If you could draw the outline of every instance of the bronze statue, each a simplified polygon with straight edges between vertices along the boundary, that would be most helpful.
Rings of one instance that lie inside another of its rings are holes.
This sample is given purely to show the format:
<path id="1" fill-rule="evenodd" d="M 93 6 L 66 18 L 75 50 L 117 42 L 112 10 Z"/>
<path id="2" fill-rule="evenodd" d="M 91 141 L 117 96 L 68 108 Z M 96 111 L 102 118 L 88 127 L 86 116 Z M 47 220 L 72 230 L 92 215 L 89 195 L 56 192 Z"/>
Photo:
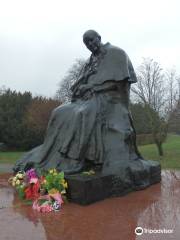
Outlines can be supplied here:
<path id="1" fill-rule="evenodd" d="M 37 167 L 43 169 L 56 168 L 65 172 L 66 175 L 80 172 L 86 169 L 98 169 L 101 173 L 106 174 L 120 175 L 122 179 L 130 183 L 135 178 L 139 178 L 143 185 L 149 185 L 150 183 L 145 183 L 143 174 L 150 177 L 152 168 L 156 168 L 160 169 L 160 165 L 156 162 L 143 159 L 138 151 L 136 144 L 136 135 L 131 115 L 129 109 L 129 96 L 130 86 L 137 81 L 135 73 L 131 62 L 128 56 L 123 50 L 108 43 L 102 44 L 100 35 L 95 30 L 87 30 L 83 36 L 83 41 L 86 46 L 92 53 L 90 57 L 82 70 L 79 80 L 71 87 L 73 94 L 71 103 L 56 108 L 52 113 L 48 126 L 44 142 L 42 145 L 32 150 L 16 163 L 13 171 L 26 170 L 32 167 Z"/>

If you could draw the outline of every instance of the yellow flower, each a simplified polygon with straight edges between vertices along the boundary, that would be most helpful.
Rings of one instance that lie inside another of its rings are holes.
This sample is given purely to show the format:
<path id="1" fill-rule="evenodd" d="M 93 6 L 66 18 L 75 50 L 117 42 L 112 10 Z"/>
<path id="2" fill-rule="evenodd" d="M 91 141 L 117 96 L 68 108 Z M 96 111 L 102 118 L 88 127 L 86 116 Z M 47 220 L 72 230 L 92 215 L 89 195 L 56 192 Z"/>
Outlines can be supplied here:
<path id="1" fill-rule="evenodd" d="M 20 185 L 20 180 L 17 180 L 16 183 L 16 185 Z"/>
<path id="2" fill-rule="evenodd" d="M 15 176 L 19 179 L 23 179 L 23 174 L 21 173 L 19 173 Z"/>
<path id="3" fill-rule="evenodd" d="M 13 187 L 14 186 L 16 185 L 16 181 L 19 180 L 15 177 L 13 177 L 12 182 L 13 183 L 14 183 Z"/>
<path id="4" fill-rule="evenodd" d="M 63 179 L 64 180 L 60 181 L 60 184 L 62 184 L 64 188 L 68 188 L 67 182 Z"/>
<path id="5" fill-rule="evenodd" d="M 14 187 L 16 185 L 15 181 L 12 181 L 12 186 Z"/>
<path id="6" fill-rule="evenodd" d="M 53 188 L 47 192 L 50 194 L 55 194 L 60 192 L 55 188 Z"/>
<path id="7" fill-rule="evenodd" d="M 49 172 L 50 174 L 57 173 L 56 169 L 54 168 L 55 169 L 50 169 Z"/>
<path id="8" fill-rule="evenodd" d="M 8 180 L 9 183 L 12 184 L 13 178 L 14 177 L 10 177 Z"/>

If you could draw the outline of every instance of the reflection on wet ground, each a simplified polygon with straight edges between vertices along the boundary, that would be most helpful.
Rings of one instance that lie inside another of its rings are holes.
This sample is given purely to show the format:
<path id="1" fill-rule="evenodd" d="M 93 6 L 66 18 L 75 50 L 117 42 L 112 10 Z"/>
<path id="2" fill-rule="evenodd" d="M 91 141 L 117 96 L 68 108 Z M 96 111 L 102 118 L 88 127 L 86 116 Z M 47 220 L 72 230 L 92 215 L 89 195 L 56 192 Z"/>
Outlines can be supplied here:
<path id="1" fill-rule="evenodd" d="M 3 240 L 7 239 L 12 240 L 27 240 L 31 239 L 40 240 L 106 240 L 137 240 L 141 239 L 146 240 L 156 240 L 167 239 L 180 240 L 180 172 L 176 171 L 162 171 L 162 183 L 154 185 L 145 190 L 131 193 L 123 197 L 107 199 L 88 206 L 81 206 L 71 203 L 64 204 L 61 212 L 41 214 L 32 210 L 31 206 L 24 206 L 7 182 L 9 175 L 7 174 L 0 175 L 0 239 Z M 134 231 L 137 226 L 148 229 L 173 229 L 174 233 L 155 233 L 145 233 L 140 236 L 136 236 Z"/>

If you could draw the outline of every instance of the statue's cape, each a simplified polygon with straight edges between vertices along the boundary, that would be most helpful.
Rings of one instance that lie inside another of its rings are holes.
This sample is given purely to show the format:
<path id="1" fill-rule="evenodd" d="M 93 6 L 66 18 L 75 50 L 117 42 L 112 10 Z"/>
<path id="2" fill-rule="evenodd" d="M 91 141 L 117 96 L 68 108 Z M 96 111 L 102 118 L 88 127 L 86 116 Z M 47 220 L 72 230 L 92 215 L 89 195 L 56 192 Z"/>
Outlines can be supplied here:
<path id="1" fill-rule="evenodd" d="M 106 51 L 106 53 L 103 58 L 98 65 L 96 74 L 91 75 L 88 79 L 88 82 L 93 84 L 94 85 L 98 84 L 98 85 L 103 83 L 107 81 L 113 81 L 111 80 L 118 81 L 127 80 L 128 82 L 133 83 L 137 82 L 137 80 L 135 72 L 131 62 L 128 56 L 125 52 L 125 51 L 108 43 L 107 42 L 104 46 Z"/>

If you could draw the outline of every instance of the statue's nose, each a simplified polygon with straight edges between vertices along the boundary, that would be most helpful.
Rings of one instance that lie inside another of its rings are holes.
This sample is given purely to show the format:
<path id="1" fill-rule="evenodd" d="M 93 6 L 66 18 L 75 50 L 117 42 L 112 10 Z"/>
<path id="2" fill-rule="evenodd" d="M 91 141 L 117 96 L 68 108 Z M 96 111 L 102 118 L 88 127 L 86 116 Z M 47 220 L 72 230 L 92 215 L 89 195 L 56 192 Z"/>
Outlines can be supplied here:
<path id="1" fill-rule="evenodd" d="M 88 46 L 90 46 L 94 45 L 93 44 L 92 40 L 91 42 L 90 40 L 88 44 L 90 45 Z"/>

